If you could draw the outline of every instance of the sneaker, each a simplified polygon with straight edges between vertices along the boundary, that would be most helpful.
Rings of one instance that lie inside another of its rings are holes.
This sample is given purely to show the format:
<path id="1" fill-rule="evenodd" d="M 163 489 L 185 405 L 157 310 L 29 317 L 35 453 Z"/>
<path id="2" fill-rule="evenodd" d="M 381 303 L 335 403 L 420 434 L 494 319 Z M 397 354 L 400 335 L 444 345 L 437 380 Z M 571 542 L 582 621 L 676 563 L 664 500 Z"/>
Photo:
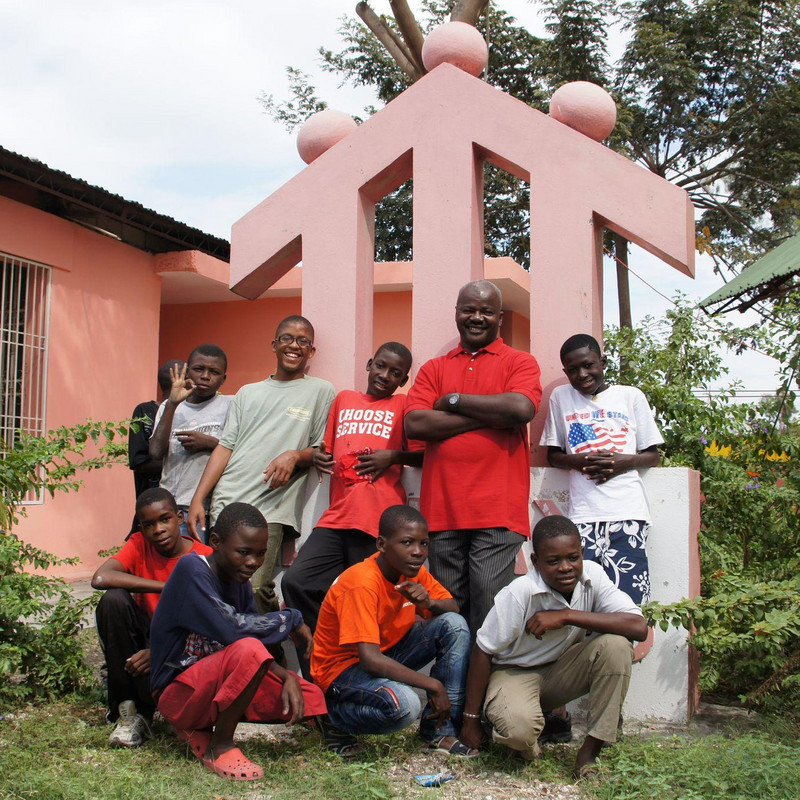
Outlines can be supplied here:
<path id="1" fill-rule="evenodd" d="M 141 745 L 145 737 L 152 735 L 147 721 L 138 713 L 134 702 L 130 700 L 119 703 L 119 717 L 115 727 L 109 738 L 109 745 L 119 747 L 137 747 Z"/>
<path id="2" fill-rule="evenodd" d="M 572 738 L 571 716 L 568 711 L 565 717 L 549 712 L 544 712 L 545 724 L 539 738 L 539 743 L 563 743 L 570 742 Z"/>
<path id="3" fill-rule="evenodd" d="M 332 724 L 326 714 L 314 718 L 317 726 L 322 735 L 326 748 L 331 752 L 343 758 L 351 758 L 363 755 L 364 749 L 360 742 L 352 735 L 343 731 Z"/>

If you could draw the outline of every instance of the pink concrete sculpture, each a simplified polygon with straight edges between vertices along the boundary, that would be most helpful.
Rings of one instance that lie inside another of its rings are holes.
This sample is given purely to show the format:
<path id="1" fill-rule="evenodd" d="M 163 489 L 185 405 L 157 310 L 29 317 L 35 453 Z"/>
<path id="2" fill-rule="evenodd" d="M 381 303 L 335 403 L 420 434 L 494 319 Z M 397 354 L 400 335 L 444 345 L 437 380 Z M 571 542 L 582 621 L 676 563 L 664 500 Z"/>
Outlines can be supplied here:
<path id="1" fill-rule="evenodd" d="M 305 164 L 310 164 L 323 153 L 353 131 L 357 129 L 358 125 L 352 117 L 344 112 L 333 109 L 325 109 L 310 116 L 299 129 L 296 142 L 298 151 Z"/>
<path id="2" fill-rule="evenodd" d="M 476 77 L 486 69 L 489 57 L 487 44 L 475 27 L 464 22 L 455 21 L 444 24 L 432 30 L 423 44 L 422 57 L 426 70 L 430 71 L 441 64 L 448 63 Z"/>
<path id="3" fill-rule="evenodd" d="M 550 101 L 549 112 L 552 118 L 599 142 L 608 137 L 612 131 L 616 122 L 617 113 L 615 102 L 609 93 L 597 84 L 585 81 L 575 81 L 563 85 L 555 91 Z"/>
<path id="4" fill-rule="evenodd" d="M 461 284 L 484 276 L 484 166 L 487 161 L 531 183 L 530 342 L 541 367 L 546 400 L 552 387 L 564 381 L 557 351 L 566 337 L 580 330 L 602 339 L 603 228 L 610 228 L 688 275 L 694 274 L 694 210 L 686 192 L 615 152 L 448 63 L 440 65 L 351 132 L 346 144 L 308 166 L 233 225 L 229 284 L 235 293 L 255 299 L 302 260 L 302 312 L 313 319 L 319 342 L 313 373 L 332 381 L 338 390 L 363 384 L 363 365 L 372 354 L 375 203 L 413 176 L 413 303 L 411 343 L 416 365 L 454 346 L 453 305 Z M 545 415 L 539 414 L 531 438 L 536 441 Z"/>

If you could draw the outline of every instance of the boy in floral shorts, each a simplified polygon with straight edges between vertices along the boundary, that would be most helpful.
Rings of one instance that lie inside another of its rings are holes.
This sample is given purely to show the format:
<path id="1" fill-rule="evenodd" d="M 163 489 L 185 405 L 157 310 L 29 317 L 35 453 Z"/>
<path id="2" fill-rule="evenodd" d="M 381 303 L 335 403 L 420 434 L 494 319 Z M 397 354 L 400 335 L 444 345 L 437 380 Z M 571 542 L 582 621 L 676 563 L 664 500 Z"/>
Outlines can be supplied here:
<path id="1" fill-rule="evenodd" d="M 596 339 L 588 335 L 579 334 L 569 338 L 561 347 L 560 356 L 569 384 L 556 387 L 550 398 L 548 416 L 540 444 L 548 446 L 548 461 L 552 467 L 570 470 L 569 481 L 570 499 L 569 518 L 577 524 L 585 550 L 585 558 L 600 563 L 611 580 L 639 605 L 650 600 L 649 569 L 645 547 L 649 522 L 649 510 L 643 483 L 638 470 L 658 465 L 660 458 L 657 447 L 663 441 L 646 398 L 639 389 L 628 386 L 610 386 L 603 377 L 606 360 Z"/>

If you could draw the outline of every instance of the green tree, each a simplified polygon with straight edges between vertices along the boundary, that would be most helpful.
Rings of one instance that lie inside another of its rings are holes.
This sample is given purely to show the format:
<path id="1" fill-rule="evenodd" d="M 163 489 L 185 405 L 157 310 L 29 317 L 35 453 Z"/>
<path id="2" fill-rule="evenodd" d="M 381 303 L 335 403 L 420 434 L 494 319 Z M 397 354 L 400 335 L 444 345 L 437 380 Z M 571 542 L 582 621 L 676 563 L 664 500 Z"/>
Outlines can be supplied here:
<path id="1" fill-rule="evenodd" d="M 584 80 L 607 86 L 610 69 L 608 61 L 607 43 L 609 30 L 608 21 L 613 10 L 613 0 L 601 0 L 597 2 L 590 0 L 562 0 L 555 2 L 549 1 L 542 4 L 547 21 L 546 29 L 553 37 L 546 42 L 546 49 L 549 55 L 548 81 L 553 89 L 568 81 Z"/>
<path id="2" fill-rule="evenodd" d="M 541 4 L 547 19 L 548 39 L 533 36 L 495 3 L 490 3 L 476 25 L 491 43 L 486 80 L 537 109 L 546 111 L 549 95 L 564 81 L 588 79 L 610 88 L 618 103 L 619 123 L 608 144 L 686 189 L 700 212 L 701 243 L 722 272 L 735 272 L 795 230 L 800 204 L 800 9 L 797 0 L 635 0 L 616 7 L 613 0 L 549 0 Z M 338 51 L 320 48 L 322 70 L 340 75 L 344 82 L 374 87 L 381 103 L 390 101 L 413 81 L 370 30 L 354 18 L 345 17 L 339 31 L 345 47 Z M 528 265 L 528 186 L 488 166 L 486 178 L 486 254 L 509 255 Z M 410 220 L 410 188 L 405 186 L 378 216 L 376 257 L 411 257 L 410 228 L 397 220 Z M 261 98 L 268 112 L 291 129 L 324 105 L 306 75 L 290 71 L 291 101 L 280 103 L 272 95 Z M 609 64 L 605 44 L 617 12 L 624 22 L 629 41 L 619 63 Z M 418 24 L 423 33 L 446 19 L 454 3 L 444 0 L 424 0 Z M 392 17 L 381 21 L 402 42 L 402 33 Z"/>
<path id="3" fill-rule="evenodd" d="M 796 230 L 800 201 L 800 77 L 797 58 L 800 47 L 800 7 L 797 0 L 758 2 L 754 0 L 703 0 L 691 3 L 680 0 L 637 0 L 623 4 L 630 39 L 614 77 L 614 89 L 630 119 L 620 132 L 619 147 L 652 171 L 686 189 L 701 214 L 697 227 L 707 230 L 706 248 L 720 270 L 737 272 L 752 259 Z"/>

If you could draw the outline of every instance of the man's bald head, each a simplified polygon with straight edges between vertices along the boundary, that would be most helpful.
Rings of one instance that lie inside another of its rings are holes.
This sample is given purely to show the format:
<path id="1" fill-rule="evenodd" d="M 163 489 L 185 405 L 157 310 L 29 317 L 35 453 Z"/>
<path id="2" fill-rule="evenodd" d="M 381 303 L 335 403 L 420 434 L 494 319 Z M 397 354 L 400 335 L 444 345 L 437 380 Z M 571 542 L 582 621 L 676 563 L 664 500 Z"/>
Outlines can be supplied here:
<path id="1" fill-rule="evenodd" d="M 482 297 L 493 297 L 499 307 L 502 308 L 502 294 L 499 288 L 492 282 L 481 278 L 480 280 L 472 281 L 462 286 L 458 293 L 457 304 L 461 302 L 465 293 L 470 293 L 477 292 Z"/>

